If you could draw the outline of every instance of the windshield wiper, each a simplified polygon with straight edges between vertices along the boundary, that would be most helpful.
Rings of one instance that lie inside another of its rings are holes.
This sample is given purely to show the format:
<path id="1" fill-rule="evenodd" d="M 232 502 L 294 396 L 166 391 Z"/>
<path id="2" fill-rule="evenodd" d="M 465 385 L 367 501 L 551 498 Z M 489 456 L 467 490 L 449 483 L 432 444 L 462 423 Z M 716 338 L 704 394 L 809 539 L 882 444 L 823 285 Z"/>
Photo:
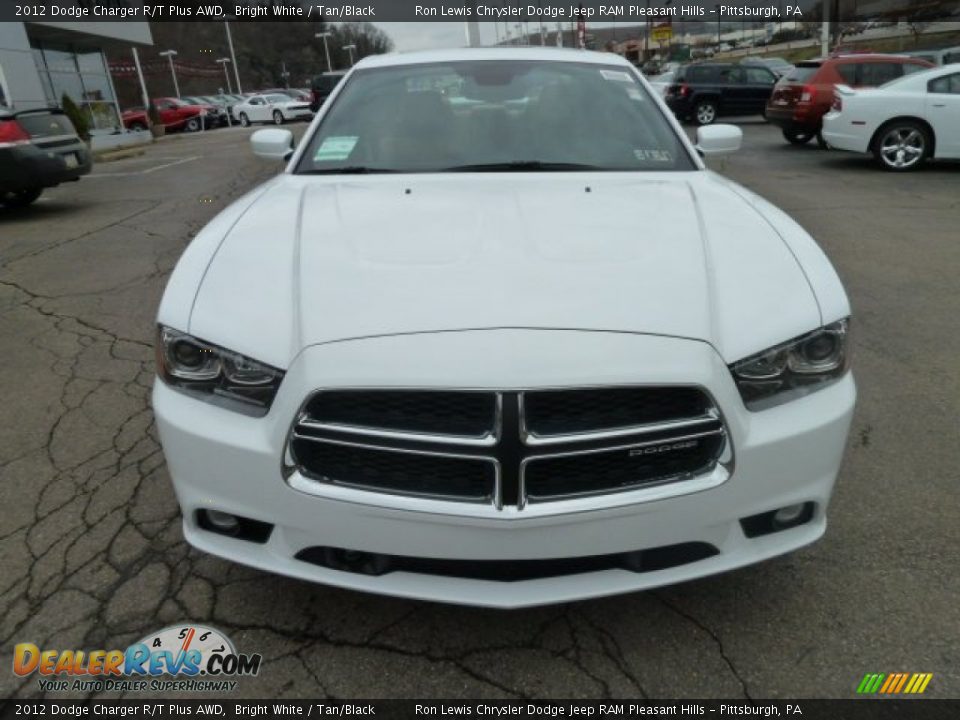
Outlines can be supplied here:
<path id="1" fill-rule="evenodd" d="M 586 164 L 565 162 L 547 162 L 531 160 L 527 161 L 519 161 L 492 163 L 470 164 L 445 168 L 440 172 L 524 172 L 547 171 L 595 171 L 607 169 L 600 166 Z"/>
<path id="2" fill-rule="evenodd" d="M 400 171 L 391 169 L 361 166 L 348 166 L 344 167 L 321 169 L 314 169 L 302 171 L 300 174 L 379 174 L 396 173 Z"/>

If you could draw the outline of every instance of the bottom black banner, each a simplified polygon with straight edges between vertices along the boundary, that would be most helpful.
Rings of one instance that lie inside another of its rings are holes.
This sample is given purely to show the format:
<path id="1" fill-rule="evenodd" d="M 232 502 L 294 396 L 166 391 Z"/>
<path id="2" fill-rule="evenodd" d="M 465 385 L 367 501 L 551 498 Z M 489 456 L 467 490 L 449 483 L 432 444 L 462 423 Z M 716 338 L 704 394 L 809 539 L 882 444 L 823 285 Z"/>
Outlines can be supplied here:
<path id="1" fill-rule="evenodd" d="M 684 700 L 676 701 L 558 700 L 502 701 L 461 700 L 445 701 L 421 700 L 367 700 L 345 701 L 313 700 L 234 700 L 205 698 L 201 700 L 6 700 L 0 706 L 0 720 L 11 718 L 40 718 L 44 720 L 106 717 L 174 719 L 185 718 L 317 718 L 379 717 L 384 718 L 494 718 L 635 718 L 658 717 L 745 718 L 803 718 L 807 720 L 884 720 L 888 718 L 907 718 L 911 720 L 960 719 L 960 700 L 913 699 L 797 700 L 786 701 Z"/>

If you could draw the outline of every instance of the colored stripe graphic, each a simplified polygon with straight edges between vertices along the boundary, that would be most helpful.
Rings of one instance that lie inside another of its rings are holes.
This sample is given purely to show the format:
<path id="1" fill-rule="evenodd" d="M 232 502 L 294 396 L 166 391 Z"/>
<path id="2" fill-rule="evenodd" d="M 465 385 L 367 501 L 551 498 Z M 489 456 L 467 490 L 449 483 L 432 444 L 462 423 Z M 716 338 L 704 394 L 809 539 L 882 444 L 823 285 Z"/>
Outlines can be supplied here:
<path id="1" fill-rule="evenodd" d="M 863 677 L 856 690 L 856 694 L 919 694 L 924 692 L 933 677 L 933 673 L 867 673 Z"/>
<path id="2" fill-rule="evenodd" d="M 892 693 L 903 676 L 903 674 L 897 673 L 893 673 L 888 676 L 886 680 L 879 690 L 880 693 Z"/>
<path id="3" fill-rule="evenodd" d="M 885 676 L 883 674 L 867 673 L 864 677 L 857 689 L 857 694 L 870 694 L 877 691 L 876 690 Z"/>
<path id="4" fill-rule="evenodd" d="M 901 678 L 893 692 L 899 693 L 907 680 L 907 673 L 903 673 Z"/>

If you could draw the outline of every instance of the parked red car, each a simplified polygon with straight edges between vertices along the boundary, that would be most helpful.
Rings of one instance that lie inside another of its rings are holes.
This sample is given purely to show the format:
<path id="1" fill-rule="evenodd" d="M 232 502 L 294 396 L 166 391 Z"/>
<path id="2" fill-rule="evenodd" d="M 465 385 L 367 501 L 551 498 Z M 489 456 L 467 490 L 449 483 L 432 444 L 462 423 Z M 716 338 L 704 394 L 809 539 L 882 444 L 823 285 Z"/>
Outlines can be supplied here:
<path id="1" fill-rule="evenodd" d="M 208 128 L 215 127 L 220 124 L 219 116 L 220 110 L 212 105 L 193 105 L 173 97 L 151 98 L 151 103 L 157 107 L 161 121 L 165 127 L 167 132 L 182 130 L 188 132 L 197 131 L 204 127 Z M 122 120 L 125 127 L 131 130 L 147 130 L 149 125 L 146 109 L 141 107 L 127 109 L 122 114 Z"/>
<path id="2" fill-rule="evenodd" d="M 906 56 L 874 54 L 851 54 L 800 62 L 777 83 L 766 106 L 765 115 L 768 121 L 781 127 L 785 139 L 794 144 L 804 144 L 814 137 L 823 145 L 820 135 L 823 116 L 830 110 L 836 85 L 844 84 L 854 88 L 878 86 L 909 73 L 935 66 L 924 60 Z"/>

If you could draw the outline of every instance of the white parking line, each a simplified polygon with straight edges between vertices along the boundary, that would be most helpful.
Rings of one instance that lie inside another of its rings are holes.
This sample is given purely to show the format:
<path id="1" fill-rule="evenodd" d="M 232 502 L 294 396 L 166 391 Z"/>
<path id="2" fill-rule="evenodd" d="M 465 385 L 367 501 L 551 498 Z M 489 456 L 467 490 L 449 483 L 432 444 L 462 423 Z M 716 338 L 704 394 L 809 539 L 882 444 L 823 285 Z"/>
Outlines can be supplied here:
<path id="1" fill-rule="evenodd" d="M 86 177 L 115 177 L 150 174 L 159 170 L 174 166 L 202 158 L 203 156 L 199 155 L 180 159 L 141 170 L 128 172 L 104 173 L 93 172 Z"/>

